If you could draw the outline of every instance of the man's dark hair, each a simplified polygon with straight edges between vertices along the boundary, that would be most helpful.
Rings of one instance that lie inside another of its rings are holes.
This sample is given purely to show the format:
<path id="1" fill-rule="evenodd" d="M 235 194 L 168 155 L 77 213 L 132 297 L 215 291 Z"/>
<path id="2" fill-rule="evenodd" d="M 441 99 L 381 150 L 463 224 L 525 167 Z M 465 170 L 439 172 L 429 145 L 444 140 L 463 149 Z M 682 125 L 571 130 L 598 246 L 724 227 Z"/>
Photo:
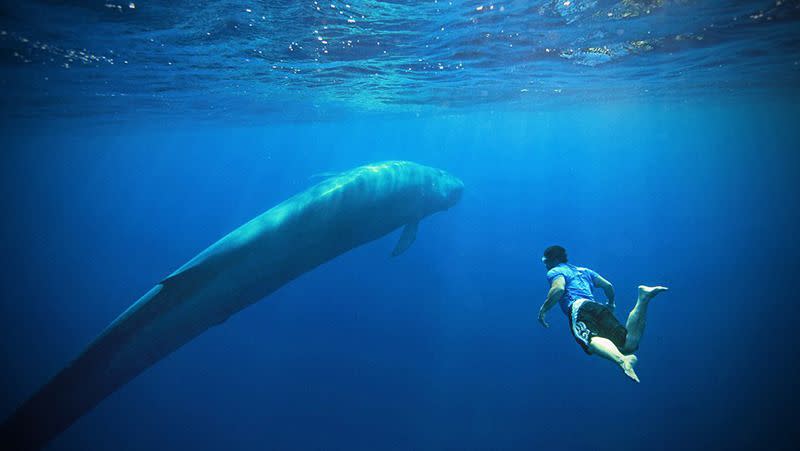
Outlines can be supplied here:
<path id="1" fill-rule="evenodd" d="M 553 245 L 545 249 L 544 253 L 544 257 L 549 261 L 557 263 L 567 263 L 567 253 L 565 248 L 557 245 Z"/>

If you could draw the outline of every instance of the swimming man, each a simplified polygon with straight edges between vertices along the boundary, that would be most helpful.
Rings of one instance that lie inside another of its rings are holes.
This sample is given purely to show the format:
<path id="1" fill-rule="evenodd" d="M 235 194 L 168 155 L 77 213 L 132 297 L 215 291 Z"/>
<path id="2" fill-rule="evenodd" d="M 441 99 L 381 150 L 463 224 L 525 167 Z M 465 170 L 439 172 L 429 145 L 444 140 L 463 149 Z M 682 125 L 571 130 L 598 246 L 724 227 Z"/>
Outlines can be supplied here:
<path id="1" fill-rule="evenodd" d="M 550 289 L 538 315 L 539 322 L 546 328 L 550 327 L 545 318 L 547 312 L 558 302 L 563 312 L 567 315 L 572 333 L 575 339 L 588 355 L 595 354 L 618 364 L 626 375 L 638 383 L 639 379 L 634 370 L 637 358 L 633 353 L 638 350 L 640 341 L 645 327 L 648 304 L 653 297 L 668 288 L 660 286 L 651 287 L 642 285 L 638 287 L 638 299 L 627 320 L 626 326 L 622 326 L 613 313 L 615 306 L 615 294 L 612 284 L 593 270 L 568 264 L 566 249 L 560 246 L 550 246 L 544 252 L 542 260 L 547 269 L 547 279 L 550 285 Z M 602 288 L 606 296 L 608 304 L 604 305 L 594 300 L 592 287 Z"/>

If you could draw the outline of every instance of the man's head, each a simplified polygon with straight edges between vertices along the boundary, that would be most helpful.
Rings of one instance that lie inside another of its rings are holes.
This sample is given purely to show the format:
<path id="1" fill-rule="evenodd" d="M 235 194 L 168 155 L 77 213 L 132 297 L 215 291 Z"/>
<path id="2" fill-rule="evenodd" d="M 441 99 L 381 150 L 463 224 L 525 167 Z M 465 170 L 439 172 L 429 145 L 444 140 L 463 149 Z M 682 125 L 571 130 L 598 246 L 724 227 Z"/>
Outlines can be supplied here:
<path id="1" fill-rule="evenodd" d="M 548 270 L 553 268 L 562 263 L 567 263 L 568 260 L 566 250 L 563 246 L 554 245 L 545 249 L 543 254 L 542 261 L 545 265 Z"/>

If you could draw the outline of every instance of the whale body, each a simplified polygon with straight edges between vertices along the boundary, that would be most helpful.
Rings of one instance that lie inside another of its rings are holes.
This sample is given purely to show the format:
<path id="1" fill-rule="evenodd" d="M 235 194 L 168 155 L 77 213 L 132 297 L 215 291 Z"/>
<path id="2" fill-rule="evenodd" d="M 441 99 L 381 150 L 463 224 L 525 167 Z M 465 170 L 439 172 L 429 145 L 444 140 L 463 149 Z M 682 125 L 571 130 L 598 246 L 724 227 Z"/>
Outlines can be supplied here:
<path id="1" fill-rule="evenodd" d="M 399 255 L 413 243 L 419 221 L 430 214 L 450 208 L 460 200 L 464 183 L 442 170 L 405 161 L 389 161 L 362 166 L 327 179 L 279 204 L 228 234 L 162 280 L 118 317 L 75 359 L 21 406 L 0 428 L 1 449 L 39 449 L 113 392 L 142 372 L 207 329 L 222 323 L 233 314 L 268 295 L 295 278 L 349 250 L 383 236 L 400 227 L 406 227 L 391 255 Z"/>

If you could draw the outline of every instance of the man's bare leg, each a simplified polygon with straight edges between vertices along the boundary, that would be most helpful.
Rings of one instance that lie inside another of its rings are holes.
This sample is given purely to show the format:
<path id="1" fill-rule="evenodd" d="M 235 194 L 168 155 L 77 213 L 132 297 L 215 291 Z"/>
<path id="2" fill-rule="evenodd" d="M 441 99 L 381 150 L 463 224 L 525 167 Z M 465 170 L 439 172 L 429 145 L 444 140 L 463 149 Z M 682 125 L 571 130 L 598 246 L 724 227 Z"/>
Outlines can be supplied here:
<path id="1" fill-rule="evenodd" d="M 623 355 L 614 343 L 610 340 L 599 336 L 595 336 L 590 339 L 589 346 L 592 352 L 619 365 L 626 375 L 633 380 L 638 383 L 639 379 L 633 368 L 637 362 L 637 357 L 634 355 Z"/>
<path id="2" fill-rule="evenodd" d="M 636 304 L 629 314 L 626 325 L 627 333 L 625 346 L 622 351 L 626 354 L 630 354 L 638 350 L 640 341 L 644 331 L 646 323 L 646 315 L 649 302 L 653 297 L 662 292 L 669 289 L 662 286 L 651 287 L 642 285 L 638 287 L 638 298 Z"/>

